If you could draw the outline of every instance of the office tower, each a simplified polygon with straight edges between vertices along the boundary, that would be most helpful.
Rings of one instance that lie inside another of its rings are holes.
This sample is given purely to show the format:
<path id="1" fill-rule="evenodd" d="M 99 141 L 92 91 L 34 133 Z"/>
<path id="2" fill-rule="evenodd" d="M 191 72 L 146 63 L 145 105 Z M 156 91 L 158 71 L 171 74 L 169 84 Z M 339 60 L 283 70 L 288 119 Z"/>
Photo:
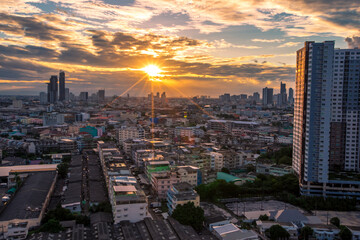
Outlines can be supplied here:
<path id="1" fill-rule="evenodd" d="M 224 94 L 219 97 L 219 98 L 221 102 L 230 102 L 231 101 L 230 94 L 226 93 Z"/>
<path id="2" fill-rule="evenodd" d="M 65 88 L 65 101 L 69 101 L 70 99 L 70 93 L 69 88 Z"/>
<path id="3" fill-rule="evenodd" d="M 240 94 L 240 99 L 245 100 L 246 100 L 248 96 L 246 95 L 248 94 Z"/>
<path id="4" fill-rule="evenodd" d="M 58 79 L 56 75 L 52 75 L 50 79 L 50 83 L 48 83 L 48 103 L 56 103 L 58 98 Z"/>
<path id="5" fill-rule="evenodd" d="M 99 90 L 98 93 L 98 100 L 101 101 L 105 101 L 105 90 L 103 89 L 104 90 Z"/>
<path id="6" fill-rule="evenodd" d="M 253 100 L 257 102 L 261 101 L 260 100 L 260 94 L 258 92 L 254 92 L 253 95 Z"/>
<path id="7" fill-rule="evenodd" d="M 60 70 L 59 77 L 59 101 L 65 101 L 65 72 Z"/>
<path id="8" fill-rule="evenodd" d="M 87 101 L 88 99 L 88 92 L 81 92 L 79 96 L 81 102 L 82 101 Z"/>
<path id="9" fill-rule="evenodd" d="M 293 168 L 299 177 L 301 193 L 305 195 L 336 196 L 340 197 L 347 196 L 360 196 L 360 181 L 349 178 L 350 172 L 358 173 L 360 169 L 359 162 L 360 144 L 359 146 L 360 99 L 359 90 L 360 76 L 359 78 L 360 50 L 356 49 L 334 50 L 334 41 L 326 41 L 322 43 L 306 42 L 304 48 L 297 51 L 295 100 L 294 111 L 293 158 Z M 344 175 L 340 173 L 346 171 Z"/>
<path id="10" fill-rule="evenodd" d="M 263 87 L 263 105 L 265 106 L 272 105 L 273 103 L 273 90 L 274 89 L 265 87 L 264 89 Z"/>
<path id="11" fill-rule="evenodd" d="M 161 95 L 161 99 L 162 103 L 166 103 L 167 97 L 166 96 L 166 92 L 163 92 Z"/>
<path id="12" fill-rule="evenodd" d="M 39 97 L 40 104 L 47 104 L 47 94 L 44 92 L 40 92 Z"/>
<path id="13" fill-rule="evenodd" d="M 281 106 L 286 105 L 287 101 L 287 95 L 286 88 L 286 84 L 281 82 L 280 90 L 281 98 Z"/>
<path id="14" fill-rule="evenodd" d="M 294 100 L 294 92 L 292 88 L 289 88 L 289 93 L 288 100 L 289 104 L 293 104 Z"/>

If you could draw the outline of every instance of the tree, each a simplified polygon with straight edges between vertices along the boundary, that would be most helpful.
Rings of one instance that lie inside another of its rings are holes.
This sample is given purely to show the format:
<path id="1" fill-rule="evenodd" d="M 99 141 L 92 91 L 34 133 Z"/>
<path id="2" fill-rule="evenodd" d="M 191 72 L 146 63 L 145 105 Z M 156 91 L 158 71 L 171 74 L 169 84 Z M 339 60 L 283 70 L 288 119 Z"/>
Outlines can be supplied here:
<path id="1" fill-rule="evenodd" d="M 330 219 L 330 223 L 336 226 L 337 227 L 341 226 L 340 225 L 340 219 L 338 217 L 334 217 Z"/>
<path id="2" fill-rule="evenodd" d="M 64 163 L 60 163 L 57 167 L 57 170 L 60 177 L 62 178 L 66 178 L 68 171 L 68 167 L 69 167 L 67 163 L 63 162 Z"/>
<path id="3" fill-rule="evenodd" d="M 289 239 L 290 235 L 284 228 L 279 225 L 272 225 L 267 231 L 270 236 L 270 239 L 273 240 L 280 240 Z"/>
<path id="4" fill-rule="evenodd" d="M 173 212 L 172 217 L 184 225 L 188 225 L 192 226 L 195 230 L 200 231 L 202 228 L 203 223 L 205 218 L 204 217 L 204 212 L 202 208 L 200 207 L 195 207 L 194 203 L 192 202 L 187 202 L 186 204 L 182 205 L 177 205 L 174 211 Z"/>
<path id="5" fill-rule="evenodd" d="M 302 228 L 300 232 L 301 239 L 303 239 L 308 240 L 310 236 L 312 236 L 314 231 L 313 230 L 311 227 L 307 226 L 306 226 Z"/>
<path id="6" fill-rule="evenodd" d="M 224 167 L 221 169 L 221 172 L 225 173 L 230 174 L 230 173 L 229 169 L 228 169 Z"/>
<path id="7" fill-rule="evenodd" d="M 269 219 L 269 218 L 265 213 L 264 215 L 260 215 L 259 218 L 259 220 L 264 221 L 268 221 Z"/>
<path id="8" fill-rule="evenodd" d="M 39 232 L 44 232 L 57 233 L 63 230 L 63 228 L 58 220 L 54 219 L 50 219 L 49 221 L 42 225 L 38 231 Z"/>
<path id="9" fill-rule="evenodd" d="M 340 229 L 339 235 L 341 240 L 351 240 L 352 238 L 352 232 L 345 226 L 342 225 L 339 227 Z"/>

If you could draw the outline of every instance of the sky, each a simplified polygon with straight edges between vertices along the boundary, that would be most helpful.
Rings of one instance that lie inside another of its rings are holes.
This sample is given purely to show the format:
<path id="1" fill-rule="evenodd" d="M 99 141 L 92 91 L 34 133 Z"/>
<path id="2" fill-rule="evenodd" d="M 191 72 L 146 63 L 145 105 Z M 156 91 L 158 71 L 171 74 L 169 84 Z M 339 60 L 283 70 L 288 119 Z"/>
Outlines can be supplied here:
<path id="1" fill-rule="evenodd" d="M 45 90 L 51 75 L 57 75 L 61 69 L 66 72 L 66 85 L 73 93 L 78 94 L 82 91 L 95 92 L 99 89 L 106 89 L 106 95 L 116 95 L 128 93 L 132 96 L 143 96 L 152 91 L 166 91 L 168 96 L 186 96 L 205 95 L 214 97 L 224 93 L 234 94 L 260 92 L 265 86 L 273 87 L 275 92 L 279 92 L 280 82 L 285 82 L 288 87 L 294 87 L 296 51 L 302 47 L 305 41 L 317 41 L 336 40 L 336 48 L 352 48 L 360 46 L 360 5 L 358 0 L 182 0 L 0 0 L 0 94 L 35 95 Z M 156 82 L 150 82 L 148 77 L 141 69 L 151 64 L 158 66 L 162 71 Z"/>

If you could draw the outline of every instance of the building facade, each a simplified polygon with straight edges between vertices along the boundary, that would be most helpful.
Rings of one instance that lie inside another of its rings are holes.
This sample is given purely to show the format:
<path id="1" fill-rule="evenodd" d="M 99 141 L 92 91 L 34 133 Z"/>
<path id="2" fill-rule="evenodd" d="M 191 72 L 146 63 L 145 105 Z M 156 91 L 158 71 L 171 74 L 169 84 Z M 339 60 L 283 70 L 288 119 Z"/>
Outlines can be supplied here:
<path id="1" fill-rule="evenodd" d="M 354 196 L 360 197 L 360 182 L 350 176 L 359 173 L 359 128 L 358 124 L 360 119 L 359 90 L 359 83 L 360 79 L 358 71 L 360 62 L 360 50 L 356 49 L 334 50 L 334 41 L 326 41 L 322 43 L 306 42 L 304 48 L 297 51 L 296 87 L 294 109 L 293 156 L 293 168 L 299 177 L 301 194 L 308 195 L 331 196 L 335 197 Z"/>

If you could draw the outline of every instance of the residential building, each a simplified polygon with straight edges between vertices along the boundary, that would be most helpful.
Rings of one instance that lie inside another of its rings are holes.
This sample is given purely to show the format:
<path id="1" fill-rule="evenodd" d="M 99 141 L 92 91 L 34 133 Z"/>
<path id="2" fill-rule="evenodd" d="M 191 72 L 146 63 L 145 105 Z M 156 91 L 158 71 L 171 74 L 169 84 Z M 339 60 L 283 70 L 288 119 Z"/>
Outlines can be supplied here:
<path id="1" fill-rule="evenodd" d="M 40 92 L 39 98 L 40 104 L 47 104 L 48 100 L 47 95 L 45 92 Z"/>
<path id="2" fill-rule="evenodd" d="M 264 107 L 265 106 L 272 105 L 273 103 L 273 88 L 270 88 L 267 87 L 263 88 L 263 93 L 262 98 Z"/>
<path id="3" fill-rule="evenodd" d="M 177 205 L 183 205 L 189 202 L 193 202 L 196 208 L 200 206 L 200 197 L 190 184 L 185 182 L 179 182 L 181 183 L 176 183 L 171 186 L 167 193 L 167 205 L 169 214 L 171 215 L 175 209 Z"/>
<path id="4" fill-rule="evenodd" d="M 305 46 L 297 52 L 296 91 L 295 95 L 294 118 L 293 149 L 293 169 L 299 177 L 301 193 L 307 195 L 330 196 L 334 197 L 353 196 L 360 198 L 360 182 L 351 176 L 358 174 L 360 167 L 360 144 L 360 131 L 359 127 L 360 117 L 360 104 L 358 67 L 360 63 L 360 49 L 334 49 L 334 41 L 326 41 L 322 43 L 305 42 Z"/>
<path id="5" fill-rule="evenodd" d="M 58 80 L 57 75 L 52 75 L 50 79 L 50 82 L 46 85 L 48 85 L 47 100 L 48 103 L 56 103 L 58 99 Z"/>
<path id="6" fill-rule="evenodd" d="M 122 126 L 121 128 L 117 130 L 117 135 L 119 143 L 122 144 L 125 140 L 132 139 L 144 139 L 145 135 L 145 133 L 144 129 L 140 126 Z"/>

